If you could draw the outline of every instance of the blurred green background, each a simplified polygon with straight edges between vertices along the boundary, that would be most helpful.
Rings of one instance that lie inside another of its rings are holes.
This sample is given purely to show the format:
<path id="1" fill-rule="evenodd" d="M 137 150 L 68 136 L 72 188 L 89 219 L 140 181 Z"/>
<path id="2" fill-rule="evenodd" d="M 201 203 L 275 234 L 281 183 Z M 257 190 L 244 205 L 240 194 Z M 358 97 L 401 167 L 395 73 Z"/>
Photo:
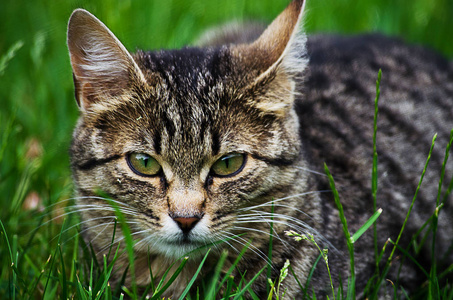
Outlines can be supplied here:
<path id="1" fill-rule="evenodd" d="M 67 21 L 73 9 L 80 7 L 86 8 L 103 21 L 130 50 L 180 47 L 191 42 L 207 28 L 232 20 L 258 19 L 270 22 L 288 4 L 288 0 L 109 0 L 100 1 L 0 0 L 0 208 L 0 217 L 10 237 L 16 235 L 19 247 L 24 247 L 20 238 L 36 226 L 34 205 L 48 206 L 61 199 L 70 199 L 72 191 L 68 159 L 68 149 L 72 130 L 78 114 L 73 95 L 72 76 L 66 46 L 66 29 Z M 305 26 L 308 32 L 336 32 L 346 34 L 375 31 L 400 36 L 411 42 L 423 44 L 440 52 L 449 57 L 453 57 L 453 0 L 310 0 L 306 7 Z M 0 242 L 0 295 L 3 283 L 9 281 L 2 270 L 8 263 L 2 236 Z M 35 254 L 47 259 L 48 251 L 42 249 Z M 41 236 L 42 243 L 37 245 L 45 245 L 50 234 Z M 36 240 L 26 239 L 31 244 Z"/>

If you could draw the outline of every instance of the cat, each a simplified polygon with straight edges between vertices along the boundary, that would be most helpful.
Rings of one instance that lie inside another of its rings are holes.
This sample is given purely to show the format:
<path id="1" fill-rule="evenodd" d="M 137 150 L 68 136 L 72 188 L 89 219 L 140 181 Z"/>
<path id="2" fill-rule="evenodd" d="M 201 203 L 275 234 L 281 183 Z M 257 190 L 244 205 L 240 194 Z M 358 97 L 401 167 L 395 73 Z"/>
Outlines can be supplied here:
<path id="1" fill-rule="evenodd" d="M 137 284 L 142 287 L 150 284 L 150 270 L 158 281 L 174 261 L 192 251 L 182 272 L 164 294 L 168 297 L 179 297 L 212 243 L 211 249 L 199 277 L 206 275 L 216 264 L 223 249 L 229 250 L 225 269 L 237 258 L 243 246 L 251 242 L 238 267 L 248 281 L 267 264 L 270 224 L 273 223 L 272 278 L 276 277 L 287 259 L 299 282 L 305 283 L 319 252 L 313 243 L 296 240 L 284 233 L 289 230 L 312 235 L 319 246 L 329 249 L 328 259 L 335 287 L 339 286 L 339 278 L 346 282 L 349 275 L 349 257 L 340 219 L 324 169 L 325 162 L 335 179 L 351 233 L 355 232 L 374 212 L 371 190 L 371 169 L 373 157 L 373 126 L 375 87 L 378 70 L 382 69 L 377 140 L 378 166 L 378 187 L 377 206 L 384 210 L 376 222 L 379 251 L 388 239 L 396 240 L 417 187 L 434 134 L 438 133 L 436 147 L 400 244 L 405 249 L 413 233 L 435 212 L 438 181 L 445 150 L 453 124 L 453 63 L 429 50 L 376 34 L 347 37 L 328 35 L 307 37 L 300 28 L 305 4 L 303 0 L 295 0 L 261 33 L 257 28 L 225 31 L 220 36 L 201 39 L 204 46 L 169 50 L 130 53 L 106 26 L 83 8 L 75 10 L 70 18 L 67 39 L 74 80 L 76 98 L 80 113 L 70 149 L 70 158 L 77 199 L 76 204 L 82 218 L 84 238 L 101 258 L 108 252 L 115 226 L 115 210 L 111 203 L 119 207 L 134 238 L 135 276 Z M 355 243 L 355 268 L 357 296 L 366 296 L 365 284 L 375 273 L 376 263 L 372 228 Z M 427 279 L 421 270 L 400 253 L 386 277 L 411 293 Z M 453 228 L 450 196 L 446 200 L 440 213 L 437 246 L 440 268 L 452 262 L 451 243 Z M 313 273 L 308 291 L 321 298 L 331 294 L 326 268 L 320 262 Z M 303 293 L 291 271 L 284 283 L 286 297 L 301 299 Z M 259 299 L 267 299 L 265 271 L 251 287 Z M 125 253 L 118 260 L 113 278 L 118 281 L 129 263 Z M 416 258 L 429 271 L 430 247 L 427 242 Z M 118 228 L 114 240 L 124 249 L 124 235 Z M 446 168 L 445 190 L 453 169 L 450 161 Z M 393 293 L 390 283 L 386 282 L 381 296 L 387 287 Z M 130 269 L 125 284 L 130 283 Z M 389 245 L 383 257 L 388 257 Z"/>

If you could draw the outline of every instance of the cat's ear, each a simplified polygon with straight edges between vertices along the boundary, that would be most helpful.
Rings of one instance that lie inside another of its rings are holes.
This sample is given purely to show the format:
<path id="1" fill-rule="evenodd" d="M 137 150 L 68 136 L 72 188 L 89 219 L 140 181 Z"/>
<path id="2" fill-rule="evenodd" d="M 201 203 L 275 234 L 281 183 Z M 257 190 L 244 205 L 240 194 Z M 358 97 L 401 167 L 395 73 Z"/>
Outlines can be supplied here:
<path id="1" fill-rule="evenodd" d="M 256 88 L 265 85 L 277 95 L 281 95 L 283 97 L 269 97 L 260 103 L 256 103 L 262 110 L 266 110 L 270 112 L 283 113 L 288 107 L 292 107 L 294 97 L 285 95 L 287 94 L 284 90 L 294 90 L 294 79 L 301 74 L 308 64 L 308 60 L 306 54 L 306 36 L 302 31 L 301 25 L 305 2 L 302 0 L 294 0 L 287 7 L 265 30 L 257 40 L 250 44 L 244 45 L 240 45 L 233 47 L 233 54 L 251 78 L 248 88 L 256 90 Z"/>
<path id="2" fill-rule="evenodd" d="M 132 84 L 141 84 L 146 83 L 145 77 L 130 54 L 122 44 L 106 26 L 88 11 L 81 9 L 77 9 L 71 15 L 68 26 L 67 41 L 73 73 L 75 89 L 76 99 L 80 109 L 85 112 L 92 104 L 106 101 L 106 98 L 113 97 L 119 95 Z"/>

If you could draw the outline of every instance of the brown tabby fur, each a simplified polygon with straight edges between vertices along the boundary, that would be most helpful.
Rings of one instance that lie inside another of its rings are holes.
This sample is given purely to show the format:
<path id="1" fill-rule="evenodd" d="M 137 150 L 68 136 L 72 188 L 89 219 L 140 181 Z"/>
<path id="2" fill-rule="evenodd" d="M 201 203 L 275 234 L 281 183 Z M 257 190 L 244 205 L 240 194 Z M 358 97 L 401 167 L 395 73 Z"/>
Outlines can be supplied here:
<path id="1" fill-rule="evenodd" d="M 117 203 L 125 217 L 135 240 L 135 272 L 138 284 L 144 286 L 150 282 L 148 261 L 157 281 L 174 260 L 199 247 L 226 238 L 236 238 L 213 247 L 202 275 L 213 268 L 223 248 L 229 251 L 227 267 L 234 261 L 243 245 L 252 240 L 252 244 L 239 265 L 249 279 L 267 264 L 265 258 L 269 241 L 269 224 L 274 217 L 273 277 L 277 273 L 288 258 L 300 282 L 304 283 L 318 254 L 314 246 L 307 242 L 295 242 L 284 234 L 285 230 L 312 233 L 319 244 L 329 249 L 329 260 L 334 280 L 341 276 L 345 283 L 349 270 L 349 261 L 340 222 L 326 178 L 322 174 L 325 161 L 335 177 L 351 232 L 355 232 L 373 213 L 371 191 L 372 146 L 375 82 L 379 68 L 383 70 L 378 126 L 379 180 L 378 205 L 384 211 L 377 224 L 379 250 L 388 237 L 395 241 L 415 191 L 434 133 L 439 134 L 435 151 L 401 245 L 407 245 L 409 238 L 434 211 L 440 169 L 453 120 L 453 64 L 425 49 L 406 45 L 397 40 L 375 35 L 355 37 L 315 36 L 307 40 L 299 30 L 304 4 L 302 0 L 294 0 L 256 40 L 248 43 L 222 45 L 222 40 L 245 40 L 239 33 L 212 40 L 204 47 L 130 54 L 101 22 L 85 10 L 76 10 L 71 17 L 68 30 L 68 44 L 74 76 L 76 98 L 81 112 L 71 147 L 71 165 L 76 186 L 77 204 L 86 230 L 84 236 L 101 258 L 107 251 L 112 238 L 115 212 L 104 198 L 99 197 L 99 190 Z M 374 245 L 371 229 L 356 244 L 357 290 L 361 292 L 374 271 Z M 242 172 L 230 177 L 214 177 L 210 172 L 211 165 L 222 156 L 234 152 L 245 153 L 247 162 Z M 163 175 L 151 177 L 138 176 L 129 167 L 125 157 L 131 153 L 145 153 L 155 158 L 163 168 Z M 442 255 L 451 243 L 452 229 L 451 196 L 439 216 L 438 251 Z M 206 249 L 191 254 L 188 265 L 165 295 L 177 297 L 191 278 Z M 426 279 L 420 271 L 406 260 L 398 284 L 410 291 Z M 319 264 L 311 281 L 312 286 L 319 297 L 330 291 L 324 265 Z M 183 233 L 173 219 L 195 217 L 202 218 L 188 234 Z M 291 275 L 285 282 L 288 298 L 299 298 L 302 294 Z M 266 281 L 263 275 L 252 288 L 261 299 L 266 299 Z M 116 279 L 120 277 L 129 260 L 125 254 L 117 264 Z M 430 254 L 427 246 L 417 258 L 424 266 L 428 266 Z M 388 278 L 396 282 L 397 260 Z M 451 177 L 452 163 L 447 164 L 447 180 Z M 123 235 L 119 229 L 115 237 L 116 242 L 122 241 Z M 439 264 L 452 261 L 451 251 Z M 273 202 L 276 212 L 270 214 Z"/>

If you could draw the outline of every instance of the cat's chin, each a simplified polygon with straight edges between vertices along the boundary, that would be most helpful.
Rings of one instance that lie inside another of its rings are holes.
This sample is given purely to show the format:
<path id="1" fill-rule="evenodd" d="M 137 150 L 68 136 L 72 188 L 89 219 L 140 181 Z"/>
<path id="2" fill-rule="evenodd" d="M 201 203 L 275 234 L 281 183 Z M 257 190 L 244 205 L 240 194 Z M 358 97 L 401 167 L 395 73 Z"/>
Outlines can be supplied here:
<path id="1" fill-rule="evenodd" d="M 178 259 L 186 256 L 195 257 L 202 256 L 207 252 L 209 248 L 204 244 L 188 241 L 190 240 L 181 240 L 183 241 L 165 242 L 159 243 L 153 250 L 161 255 L 169 258 Z"/>

